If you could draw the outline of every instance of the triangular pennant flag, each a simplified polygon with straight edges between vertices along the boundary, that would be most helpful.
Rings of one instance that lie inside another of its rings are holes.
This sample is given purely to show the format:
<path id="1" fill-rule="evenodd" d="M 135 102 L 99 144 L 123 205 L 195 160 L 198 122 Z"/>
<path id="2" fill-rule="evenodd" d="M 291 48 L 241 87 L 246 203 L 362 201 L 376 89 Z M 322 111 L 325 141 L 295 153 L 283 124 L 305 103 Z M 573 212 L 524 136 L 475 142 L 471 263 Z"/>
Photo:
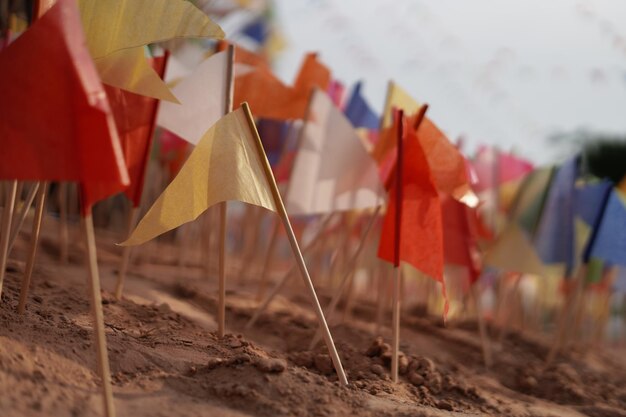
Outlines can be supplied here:
<path id="1" fill-rule="evenodd" d="M 574 238 L 574 213 L 575 183 L 577 176 L 577 158 L 575 157 L 565 162 L 557 171 L 554 176 L 541 217 L 537 231 L 533 239 L 538 254 L 545 264 L 565 264 L 569 271 L 574 267 L 575 261 Z"/>
<path id="2" fill-rule="evenodd" d="M 375 207 L 384 203 L 384 189 L 380 180 L 375 162 L 369 155 L 355 131 L 347 119 L 324 92 L 315 89 L 311 102 L 309 118 L 305 123 L 302 134 L 302 141 L 297 150 L 285 202 L 288 212 L 293 215 L 315 214 Z"/>
<path id="3" fill-rule="evenodd" d="M 584 257 L 588 258 L 593 257 L 601 259 L 609 263 L 622 266 L 626 266 L 626 228 L 626 196 L 617 189 L 613 189 L 608 197 L 597 229 L 590 240 L 588 254 Z"/>
<path id="4" fill-rule="evenodd" d="M 383 123 L 382 128 L 384 129 L 390 127 L 393 123 L 393 118 L 392 114 L 394 109 L 403 110 L 406 116 L 410 116 L 416 113 L 422 105 L 414 99 L 401 87 L 391 80 L 388 86 L 387 96 L 384 109 L 383 110 Z"/>
<path id="5" fill-rule="evenodd" d="M 545 276 L 547 270 L 535 250 L 526 234 L 514 222 L 509 224 L 485 254 L 483 261 L 484 265 L 490 266 L 504 271 L 511 272 L 534 274 L 540 276 Z"/>
<path id="6" fill-rule="evenodd" d="M 178 38 L 208 38 L 221 39 L 225 36 L 221 28 L 191 2 L 186 0 L 79 0 L 81 16 L 85 29 L 89 50 L 94 58 L 100 58 L 123 49 L 131 48 Z"/>
<path id="7" fill-rule="evenodd" d="M 3 144 L 0 154 L 0 179 L 71 181 L 81 182 L 83 188 L 82 205 L 86 212 L 97 199 L 91 192 L 95 183 L 106 183 L 120 192 L 129 181 L 114 122 L 106 95 L 84 41 L 78 10 L 74 0 L 60 0 L 15 41 L 0 53 L 0 107 L 2 114 L 0 121 L 0 134 Z"/>
<path id="8" fill-rule="evenodd" d="M 501 151 L 494 147 L 485 146 L 481 146 L 471 164 L 476 176 L 477 181 L 474 186 L 477 192 L 481 192 L 495 187 L 499 187 L 503 184 L 520 179 L 533 170 L 533 163 L 513 154 Z"/>
<path id="9" fill-rule="evenodd" d="M 235 80 L 234 103 L 248 102 L 255 112 L 255 116 L 274 119 L 287 120 L 304 118 L 309 100 L 314 88 L 319 88 L 326 92 L 330 79 L 330 72 L 317 59 L 315 54 L 308 54 L 305 58 L 296 80 L 294 87 L 287 86 L 266 68 L 257 67 L 241 76 L 236 76 Z"/>
<path id="10" fill-rule="evenodd" d="M 162 103 L 159 110 L 158 124 L 193 144 L 197 144 L 207 130 L 225 114 L 226 96 L 228 89 L 227 80 L 228 52 L 224 51 L 215 54 L 204 61 L 195 69 L 193 73 L 176 84 L 172 89 L 181 104 L 167 103 Z"/>
<path id="11" fill-rule="evenodd" d="M 554 173 L 554 167 L 547 167 L 535 170 L 525 177 L 520 186 L 511 207 L 509 214 L 509 221 L 515 221 L 531 238 L 535 235 L 544 207 L 546 199 Z"/>
<path id="12" fill-rule="evenodd" d="M 415 134 L 410 128 L 405 132 L 402 183 L 401 231 L 399 252 L 400 260 L 408 263 L 428 276 L 443 283 L 443 255 L 442 217 L 441 204 L 427 160 L 421 145 Z M 397 209 L 396 199 L 397 187 L 393 184 L 389 197 L 378 249 L 378 257 L 389 262 L 394 262 L 395 234 L 395 225 Z"/>
<path id="13" fill-rule="evenodd" d="M 357 82 L 352 91 L 352 94 L 344 111 L 347 117 L 356 129 L 360 127 L 371 129 L 379 129 L 380 125 L 380 119 L 365 100 L 361 93 L 362 81 Z"/>
<path id="14" fill-rule="evenodd" d="M 602 203 L 607 193 L 612 186 L 611 182 L 607 180 L 601 180 L 601 181 L 590 183 L 576 188 L 575 193 L 575 210 L 579 217 L 588 225 L 593 227 L 596 223 L 600 214 L 602 207 Z"/>
<path id="15" fill-rule="evenodd" d="M 100 72 L 103 82 L 135 93 L 165 100 L 175 101 L 173 96 L 166 94 L 167 87 L 142 60 L 143 46 L 176 38 L 209 38 L 222 39 L 224 34 L 220 27 L 210 20 L 208 16 L 190 2 L 185 0 L 79 0 L 80 10 L 90 52 Z"/>
<path id="16" fill-rule="evenodd" d="M 276 212 L 269 181 L 264 172 L 263 163 L 255 146 L 255 141 L 243 110 L 239 108 L 220 119 L 214 126 L 209 129 L 198 143 L 177 175 L 152 206 L 123 245 L 139 245 L 181 225 L 194 220 L 211 206 L 222 201 L 236 200 L 263 207 Z"/>

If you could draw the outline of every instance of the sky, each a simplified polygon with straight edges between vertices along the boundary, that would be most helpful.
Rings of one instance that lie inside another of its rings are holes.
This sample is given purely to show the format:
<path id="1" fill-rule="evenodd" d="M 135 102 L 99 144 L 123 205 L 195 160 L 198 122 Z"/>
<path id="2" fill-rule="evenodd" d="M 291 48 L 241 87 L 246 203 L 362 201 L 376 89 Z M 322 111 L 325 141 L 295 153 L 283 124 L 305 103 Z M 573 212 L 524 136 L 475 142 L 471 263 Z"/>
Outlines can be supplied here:
<path id="1" fill-rule="evenodd" d="M 419 101 L 429 103 L 429 116 L 454 140 L 462 134 L 471 154 L 479 144 L 497 144 L 502 150 L 513 151 L 538 163 L 550 163 L 561 157 L 560 150 L 545 140 L 550 134 L 582 128 L 613 134 L 626 134 L 626 27 L 620 24 L 626 16 L 626 2 L 614 0 L 579 1 L 571 0 L 393 0 L 275 0 L 276 22 L 287 44 L 275 61 L 276 71 L 283 80 L 291 82 L 305 52 L 316 51 L 338 79 L 349 85 L 360 79 L 365 82 L 364 94 L 375 110 L 382 110 L 388 80 L 393 79 Z"/>

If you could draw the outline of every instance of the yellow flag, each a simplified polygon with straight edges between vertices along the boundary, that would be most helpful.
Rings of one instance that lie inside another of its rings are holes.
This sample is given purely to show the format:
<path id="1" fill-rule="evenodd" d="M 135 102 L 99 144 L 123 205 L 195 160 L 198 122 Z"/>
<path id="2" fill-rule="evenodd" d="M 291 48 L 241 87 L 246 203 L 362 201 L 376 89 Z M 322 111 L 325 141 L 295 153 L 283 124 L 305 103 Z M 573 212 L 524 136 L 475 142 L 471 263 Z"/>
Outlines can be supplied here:
<path id="1" fill-rule="evenodd" d="M 159 197 L 122 246 L 139 245 L 181 225 L 194 220 L 211 206 L 222 201 L 237 200 L 276 211 L 270 184 L 263 167 L 265 155 L 261 155 L 257 150 L 254 137 L 243 110 L 240 108 L 223 117 L 205 133 L 175 178 Z"/>
<path id="2" fill-rule="evenodd" d="M 199 9 L 187 0 L 79 0 L 79 6 L 88 46 L 93 58 L 100 58 L 118 50 L 146 45 L 176 38 L 201 37 L 223 39 L 224 31 Z"/>
<path id="3" fill-rule="evenodd" d="M 485 264 L 499 269 L 505 271 L 511 272 L 526 273 L 544 276 L 552 272 L 544 265 L 534 249 L 530 241 L 525 235 L 521 228 L 514 223 L 510 223 L 508 227 L 503 231 L 494 244 L 486 253 L 484 259 Z"/>
<path id="4" fill-rule="evenodd" d="M 137 47 L 122 50 L 98 59 L 93 60 L 103 82 L 108 84 L 137 94 L 181 104 L 145 58 L 143 47 Z"/>
<path id="5" fill-rule="evenodd" d="M 224 31 L 199 9 L 187 0 L 79 0 L 80 13 L 89 49 L 98 69 L 103 82 L 138 94 L 170 101 L 178 102 L 166 85 L 148 65 L 141 49 L 145 45 L 177 38 L 201 37 L 219 39 L 223 39 Z"/>
<path id="6" fill-rule="evenodd" d="M 420 109 L 421 105 L 414 99 L 403 89 L 392 81 L 390 81 L 388 86 L 387 97 L 383 114 L 383 128 L 386 128 L 392 125 L 393 119 L 392 110 L 394 107 L 402 110 L 408 115 L 413 115 Z"/>

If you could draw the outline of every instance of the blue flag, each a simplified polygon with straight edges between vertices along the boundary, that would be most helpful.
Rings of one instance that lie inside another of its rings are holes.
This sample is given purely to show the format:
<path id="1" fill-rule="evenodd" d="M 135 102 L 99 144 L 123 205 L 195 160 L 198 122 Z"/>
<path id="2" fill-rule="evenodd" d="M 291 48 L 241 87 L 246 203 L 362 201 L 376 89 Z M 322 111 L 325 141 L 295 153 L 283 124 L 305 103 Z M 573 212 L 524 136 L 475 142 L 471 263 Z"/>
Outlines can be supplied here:
<path id="1" fill-rule="evenodd" d="M 597 228 L 591 237 L 586 257 L 593 257 L 601 259 L 609 263 L 617 265 L 626 266 L 626 206 L 623 195 L 617 189 L 613 189 L 610 194 L 607 201 Z"/>
<path id="2" fill-rule="evenodd" d="M 575 182 L 577 174 L 577 156 L 567 161 L 558 169 L 552 182 L 539 225 L 534 241 L 534 245 L 542 261 L 548 264 L 565 264 L 568 270 L 572 269 L 575 263 L 574 218 L 575 190 Z"/>
<path id="3" fill-rule="evenodd" d="M 358 81 L 354 87 L 349 101 L 345 109 L 345 114 L 355 128 L 361 127 L 371 129 L 379 129 L 380 119 L 369 106 L 361 94 L 362 81 Z"/>
<path id="4" fill-rule="evenodd" d="M 602 203 L 604 200 L 607 193 L 612 187 L 611 182 L 604 180 L 590 184 L 586 184 L 576 189 L 575 194 L 575 199 L 576 215 L 582 219 L 589 226 L 595 226 L 602 208 Z"/>

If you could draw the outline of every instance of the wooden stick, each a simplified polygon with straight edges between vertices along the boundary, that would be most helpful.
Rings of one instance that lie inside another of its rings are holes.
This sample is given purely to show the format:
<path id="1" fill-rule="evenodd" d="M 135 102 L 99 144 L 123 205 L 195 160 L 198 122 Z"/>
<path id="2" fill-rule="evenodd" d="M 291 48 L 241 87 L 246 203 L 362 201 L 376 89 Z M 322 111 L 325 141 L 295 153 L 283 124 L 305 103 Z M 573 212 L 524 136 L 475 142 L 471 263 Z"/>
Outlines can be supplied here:
<path id="1" fill-rule="evenodd" d="M 277 283 L 262 303 L 256 310 L 251 318 L 245 326 L 244 329 L 249 329 L 254 325 L 263 312 L 265 312 L 269 305 L 282 289 L 291 277 L 296 268 L 295 263 L 284 275 L 282 279 Z M 328 214 L 322 222 L 315 236 L 306 246 L 302 248 L 302 251 L 306 253 L 310 250 L 312 250 L 320 243 L 319 237 L 323 232 L 326 226 L 332 217 L 332 214 Z"/>
<path id="2" fill-rule="evenodd" d="M 472 298 L 477 316 L 483 356 L 484 363 L 487 368 L 491 367 L 493 363 L 490 341 L 488 336 L 478 292 L 477 283 L 472 283 L 474 284 L 470 284 L 470 297 Z"/>
<path id="3" fill-rule="evenodd" d="M 58 189 L 59 219 L 59 239 L 60 261 L 63 264 L 67 264 L 69 259 L 68 238 L 69 234 L 68 229 L 68 182 L 60 182 Z"/>
<path id="4" fill-rule="evenodd" d="M 29 193 L 21 206 L 19 214 L 15 213 L 18 220 L 17 223 L 12 221 L 12 225 L 13 225 L 11 233 L 10 240 L 8 247 L 8 254 L 10 254 L 14 245 L 25 220 L 28 214 L 29 209 L 32 204 L 40 184 L 41 183 L 37 182 L 33 186 L 29 191 Z M 19 198 L 19 193 L 15 196 Z"/>
<path id="5" fill-rule="evenodd" d="M 17 180 L 12 180 L 9 185 L 8 192 L 3 211 L 2 218 L 2 226 L 0 230 L 1 235 L 0 238 L 0 299 L 1 299 L 4 276 L 5 276 L 8 253 L 8 247 L 12 220 L 17 191 Z"/>
<path id="6" fill-rule="evenodd" d="M 398 383 L 399 336 L 400 338 L 400 281 L 401 277 L 400 262 L 401 258 L 400 254 L 401 236 L 402 213 L 403 193 L 403 168 L 404 164 L 403 157 L 403 128 L 404 118 L 403 111 L 399 110 L 397 114 L 398 127 L 397 134 L 397 149 L 395 185 L 396 189 L 396 199 L 394 257 L 394 265 L 395 271 L 393 280 L 392 321 L 392 350 L 391 373 L 391 378 L 394 383 Z"/>
<path id="7" fill-rule="evenodd" d="M 223 338 L 225 333 L 225 249 L 226 229 L 227 203 L 222 201 L 219 205 L 220 222 L 219 223 L 219 291 L 218 300 L 218 337 Z"/>
<path id="8" fill-rule="evenodd" d="M 96 245 L 95 240 L 92 215 L 88 214 L 83 217 L 85 244 L 87 249 L 89 277 L 89 288 L 91 299 L 92 316 L 94 322 L 94 326 L 99 375 L 102 381 L 104 415 L 107 417 L 115 417 L 115 410 L 114 406 L 107 349 L 100 289 L 100 282 L 97 261 Z"/>
<path id="9" fill-rule="evenodd" d="M 511 325 L 513 309 L 518 305 L 514 302 L 518 298 L 519 288 L 524 274 L 518 273 L 513 288 L 509 292 L 506 298 L 509 302 L 503 303 L 503 308 L 502 312 L 503 316 L 500 331 L 498 338 L 498 345 L 502 346 L 502 345 Z"/>
<path id="10" fill-rule="evenodd" d="M 398 367 L 399 351 L 400 329 L 400 292 L 401 270 L 399 266 L 394 267 L 393 290 L 393 301 L 392 324 L 392 352 L 391 375 L 392 382 L 398 383 L 398 373 L 399 365 Z"/>
<path id="11" fill-rule="evenodd" d="M 355 252 L 351 258 L 347 268 L 338 287 L 334 292 L 333 296 L 326 310 L 327 321 L 328 319 L 329 323 L 332 319 L 339 301 L 345 289 L 348 282 L 350 282 L 354 274 L 360 254 L 365 245 L 368 236 L 371 229 L 378 217 L 381 207 L 382 206 L 377 206 L 373 214 L 372 214 L 357 248 Z M 309 346 L 309 350 L 312 350 L 319 341 L 321 337 L 321 333 L 318 329 Z"/>
<path id="12" fill-rule="evenodd" d="M 227 202 L 219 202 L 219 249 L 218 272 L 219 276 L 218 315 L 218 335 L 220 338 L 224 337 L 225 331 L 225 252 L 226 230 Z M 234 48 L 233 44 L 229 44 L 227 51 L 227 59 L 226 78 L 225 83 L 227 87 L 226 95 L 224 105 L 224 116 L 232 111 L 232 106 L 234 87 L 233 89 Z"/>
<path id="13" fill-rule="evenodd" d="M 259 285 L 256 297 L 256 300 L 259 301 L 263 298 L 268 284 L 268 277 L 271 261 L 272 261 L 276 246 L 278 242 L 279 232 L 279 222 L 275 220 L 273 223 L 271 235 L 269 244 L 265 259 L 264 260 L 262 269 L 260 277 Z"/>
<path id="14" fill-rule="evenodd" d="M 253 134 L 256 140 L 257 150 L 264 167 L 266 176 L 271 188 L 276 208 L 285 228 L 289 242 L 301 274 L 313 303 L 315 312 L 320 325 L 324 332 L 326 344 L 340 382 L 346 386 L 348 382 L 338 354 L 316 293 L 290 222 L 267 158 L 265 155 L 261 141 L 249 107 L 247 103 L 243 103 L 242 106 L 247 118 L 250 130 Z"/>
<path id="15" fill-rule="evenodd" d="M 120 300 L 122 296 L 125 279 L 132 251 L 133 246 L 124 246 L 123 252 L 115 290 L 115 299 Z M 130 235 L 134 228 L 137 222 L 140 212 L 140 207 L 132 207 L 127 227 L 127 235 Z"/>
<path id="16" fill-rule="evenodd" d="M 27 262 L 27 265 L 23 276 L 20 291 L 20 298 L 18 306 L 18 313 L 23 314 L 24 313 L 30 285 L 32 274 L 34 267 L 37 248 L 45 205 L 45 200 L 47 189 L 47 182 L 40 182 L 38 188 L 36 205 L 35 216 L 33 220 L 31 236 L 31 245 Z"/>
<path id="17" fill-rule="evenodd" d="M 383 317 L 384 309 L 384 305 L 386 284 L 388 280 L 386 266 L 383 262 L 380 262 L 377 272 L 378 278 L 377 304 L 376 315 L 376 323 L 374 331 L 375 335 L 380 335 L 380 330 L 382 326 Z"/>

